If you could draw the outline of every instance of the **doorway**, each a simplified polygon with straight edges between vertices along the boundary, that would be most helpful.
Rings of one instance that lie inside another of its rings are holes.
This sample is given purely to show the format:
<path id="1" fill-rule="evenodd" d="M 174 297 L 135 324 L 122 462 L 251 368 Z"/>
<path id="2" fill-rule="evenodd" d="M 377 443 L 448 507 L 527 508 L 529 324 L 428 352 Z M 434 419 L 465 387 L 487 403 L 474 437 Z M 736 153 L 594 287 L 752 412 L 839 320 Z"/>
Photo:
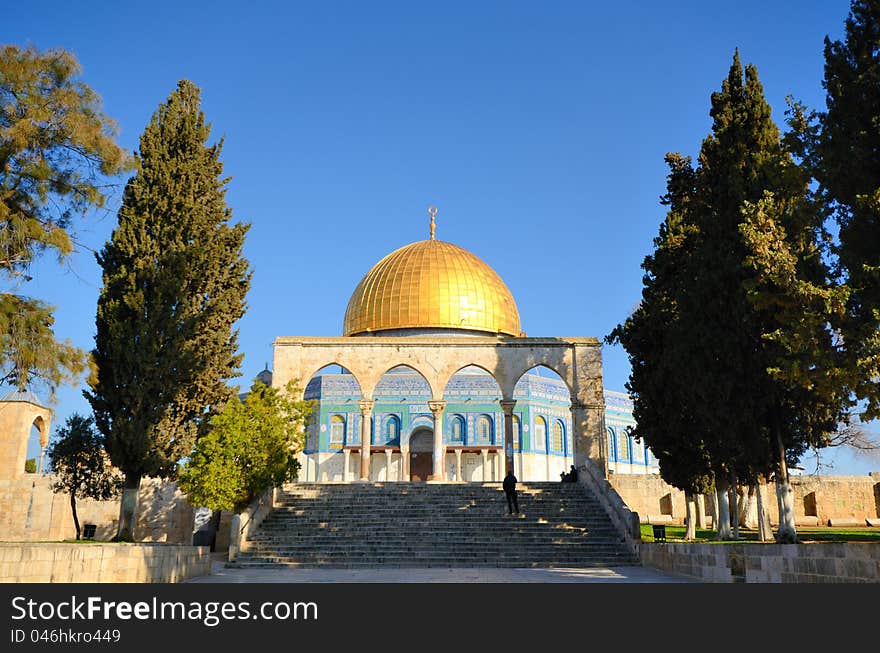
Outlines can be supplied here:
<path id="1" fill-rule="evenodd" d="M 433 431 L 428 428 L 422 427 L 415 430 L 410 437 L 410 481 L 427 481 L 433 472 Z"/>

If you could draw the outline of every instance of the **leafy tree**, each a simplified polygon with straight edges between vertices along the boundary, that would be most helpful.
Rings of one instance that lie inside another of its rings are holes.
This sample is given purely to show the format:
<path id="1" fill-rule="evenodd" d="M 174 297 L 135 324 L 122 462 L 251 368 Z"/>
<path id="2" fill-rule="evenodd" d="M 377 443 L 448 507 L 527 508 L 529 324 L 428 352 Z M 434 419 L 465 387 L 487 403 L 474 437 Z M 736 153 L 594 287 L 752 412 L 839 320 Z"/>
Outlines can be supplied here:
<path id="1" fill-rule="evenodd" d="M 71 226 L 75 217 L 106 205 L 110 178 L 130 169 L 131 159 L 115 142 L 115 124 L 100 111 L 100 100 L 93 90 L 77 79 L 81 69 L 73 54 L 62 50 L 38 51 L 32 47 L 22 49 L 13 45 L 0 46 L 0 275 L 9 285 L 0 295 L 0 382 L 10 383 L 23 390 L 34 380 L 44 381 L 52 388 L 81 374 L 86 366 L 86 354 L 67 341 L 59 342 L 53 333 L 52 307 L 23 293 L 32 261 L 40 253 L 50 249 L 62 260 L 74 250 Z"/>
<path id="2" fill-rule="evenodd" d="M 297 478 L 299 463 L 296 457 L 303 447 L 306 427 L 314 402 L 293 400 L 299 393 L 295 385 L 290 382 L 283 393 L 277 389 L 256 381 L 243 402 L 235 398 L 228 402 L 222 412 L 212 418 L 209 432 L 198 440 L 195 450 L 180 474 L 180 486 L 194 505 L 205 506 L 215 511 L 232 510 L 239 512 L 266 490 Z"/>
<path id="3" fill-rule="evenodd" d="M 880 4 L 875 0 L 852 0 L 847 20 L 844 41 L 825 39 L 825 67 L 823 85 L 826 90 L 826 111 L 819 114 L 819 130 L 808 143 L 807 158 L 819 183 L 822 196 L 839 225 L 839 264 L 850 291 L 845 318 L 840 321 L 856 396 L 866 402 L 863 420 L 880 418 L 880 102 Z"/>
<path id="4" fill-rule="evenodd" d="M 125 480 L 118 539 L 132 539 L 138 489 L 142 476 L 173 477 L 179 461 L 191 452 L 198 436 L 204 433 L 210 421 L 235 394 L 225 381 L 237 375 L 242 356 L 237 353 L 237 332 L 231 327 L 243 315 L 251 274 L 241 252 L 248 225 L 231 223 L 231 211 L 224 202 L 227 179 L 222 177 L 221 142 L 207 146 L 210 129 L 200 108 L 200 90 L 192 83 L 182 79 L 167 101 L 158 108 L 141 137 L 137 172 L 126 187 L 116 229 L 97 258 L 103 270 L 103 287 L 98 301 L 96 345 L 93 354 L 95 369 L 87 394 L 114 464 L 124 472 Z"/>
<path id="5" fill-rule="evenodd" d="M 111 466 L 104 447 L 104 438 L 95 430 L 93 418 L 74 414 L 67 419 L 64 427 L 58 430 L 55 440 L 50 444 L 47 452 L 51 468 L 56 475 L 52 488 L 55 493 L 68 493 L 75 527 L 77 540 L 81 539 L 81 530 L 76 507 L 76 499 L 89 498 L 97 500 L 107 500 L 117 495 L 122 479 Z"/>

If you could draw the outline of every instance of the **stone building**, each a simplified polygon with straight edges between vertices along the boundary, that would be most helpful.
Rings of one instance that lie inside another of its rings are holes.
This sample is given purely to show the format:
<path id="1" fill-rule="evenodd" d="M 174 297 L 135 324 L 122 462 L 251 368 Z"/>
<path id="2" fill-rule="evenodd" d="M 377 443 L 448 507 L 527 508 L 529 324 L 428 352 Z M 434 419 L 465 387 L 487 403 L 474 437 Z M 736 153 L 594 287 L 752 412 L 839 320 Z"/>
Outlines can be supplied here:
<path id="1" fill-rule="evenodd" d="M 436 239 L 433 212 L 429 239 L 403 246 L 381 259 L 356 286 L 345 312 L 342 338 L 280 337 L 275 342 L 273 383 L 280 388 L 293 379 L 304 385 L 304 398 L 316 400 L 318 407 L 302 456 L 302 480 L 325 482 L 430 480 L 437 481 L 498 481 L 511 468 L 520 480 L 558 480 L 562 472 L 589 461 L 604 472 L 656 471 L 656 463 L 645 449 L 634 446 L 625 429 L 634 422 L 624 394 L 607 392 L 602 388 L 601 347 L 596 338 L 532 338 L 521 330 L 519 313 L 511 292 L 493 269 L 470 251 Z M 606 411 L 610 419 L 606 437 Z"/>

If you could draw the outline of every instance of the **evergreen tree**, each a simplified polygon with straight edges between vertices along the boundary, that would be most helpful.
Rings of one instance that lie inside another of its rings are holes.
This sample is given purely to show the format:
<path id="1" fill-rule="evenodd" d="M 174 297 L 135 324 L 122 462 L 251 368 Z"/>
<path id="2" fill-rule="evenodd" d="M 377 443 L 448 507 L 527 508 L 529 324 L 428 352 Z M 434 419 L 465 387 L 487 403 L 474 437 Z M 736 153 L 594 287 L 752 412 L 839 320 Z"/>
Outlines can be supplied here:
<path id="1" fill-rule="evenodd" d="M 302 450 L 305 437 L 305 427 L 312 413 L 313 402 L 292 399 L 301 393 L 292 383 L 282 392 L 257 380 L 243 402 L 235 398 L 228 402 L 221 413 L 213 417 L 208 433 L 197 441 L 196 448 L 180 475 L 180 486 L 194 505 L 205 506 L 215 511 L 228 510 L 239 512 L 268 489 L 279 486 L 286 481 L 296 480 L 299 467 L 297 456 Z"/>
<path id="2" fill-rule="evenodd" d="M 856 395 L 866 401 L 865 420 L 880 418 L 880 3 L 876 0 L 853 0 L 846 22 L 845 39 L 839 42 L 825 38 L 825 68 L 823 85 L 826 90 L 826 112 L 819 114 L 819 132 L 809 157 L 825 201 L 839 223 L 839 263 L 850 292 L 845 319 L 840 322 Z"/>
<path id="3" fill-rule="evenodd" d="M 81 538 L 81 530 L 76 507 L 76 498 L 91 498 L 100 501 L 110 499 L 118 493 L 121 479 L 115 470 L 111 468 L 103 445 L 105 439 L 94 429 L 94 421 L 92 417 L 85 418 L 77 414 L 72 414 L 67 420 L 64 427 L 59 430 L 54 441 L 50 445 L 47 452 L 50 465 L 56 476 L 52 486 L 54 492 L 68 493 L 77 540 Z"/>
<path id="4" fill-rule="evenodd" d="M 140 139 L 137 172 L 126 187 L 116 229 L 97 258 L 103 270 L 103 287 L 98 301 L 96 345 L 93 354 L 95 369 L 87 396 L 92 405 L 99 430 L 105 435 L 112 462 L 124 472 L 125 480 L 118 539 L 132 540 L 138 488 L 143 475 L 166 477 L 175 475 L 178 462 L 192 451 L 197 437 L 204 432 L 210 421 L 236 393 L 226 382 L 237 374 L 242 357 L 237 351 L 237 334 L 232 325 L 243 315 L 251 274 L 241 252 L 248 225 L 231 224 L 231 211 L 224 202 L 227 179 L 222 177 L 221 143 L 206 145 L 211 130 L 200 108 L 200 89 L 183 79 L 165 103 L 156 111 Z"/>
<path id="5" fill-rule="evenodd" d="M 61 260 L 74 250 L 71 232 L 74 218 L 106 204 L 110 178 L 130 168 L 130 157 L 114 142 L 115 124 L 100 111 L 100 100 L 93 90 L 77 79 L 81 68 L 72 54 L 62 50 L 38 51 L 32 47 L 24 49 L 11 45 L 0 47 L 0 275 L 10 286 L 0 294 L 0 383 L 7 382 L 23 390 L 36 379 L 52 388 L 79 375 L 86 367 L 86 354 L 68 341 L 58 342 L 53 331 L 52 307 L 22 292 L 32 262 L 39 253 L 51 249 Z"/>

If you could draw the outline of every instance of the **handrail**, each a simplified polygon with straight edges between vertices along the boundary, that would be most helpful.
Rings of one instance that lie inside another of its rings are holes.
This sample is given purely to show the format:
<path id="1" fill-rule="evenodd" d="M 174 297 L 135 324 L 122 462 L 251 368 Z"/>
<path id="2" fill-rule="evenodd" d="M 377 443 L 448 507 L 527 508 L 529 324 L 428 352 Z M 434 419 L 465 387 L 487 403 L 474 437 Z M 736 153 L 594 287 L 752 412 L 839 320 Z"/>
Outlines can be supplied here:
<path id="1" fill-rule="evenodd" d="M 241 551 L 247 550 L 249 537 L 253 532 L 272 511 L 276 500 L 276 487 L 267 490 L 253 501 L 244 511 L 233 515 L 230 526 L 230 539 L 228 553 L 228 562 L 234 562 Z"/>

